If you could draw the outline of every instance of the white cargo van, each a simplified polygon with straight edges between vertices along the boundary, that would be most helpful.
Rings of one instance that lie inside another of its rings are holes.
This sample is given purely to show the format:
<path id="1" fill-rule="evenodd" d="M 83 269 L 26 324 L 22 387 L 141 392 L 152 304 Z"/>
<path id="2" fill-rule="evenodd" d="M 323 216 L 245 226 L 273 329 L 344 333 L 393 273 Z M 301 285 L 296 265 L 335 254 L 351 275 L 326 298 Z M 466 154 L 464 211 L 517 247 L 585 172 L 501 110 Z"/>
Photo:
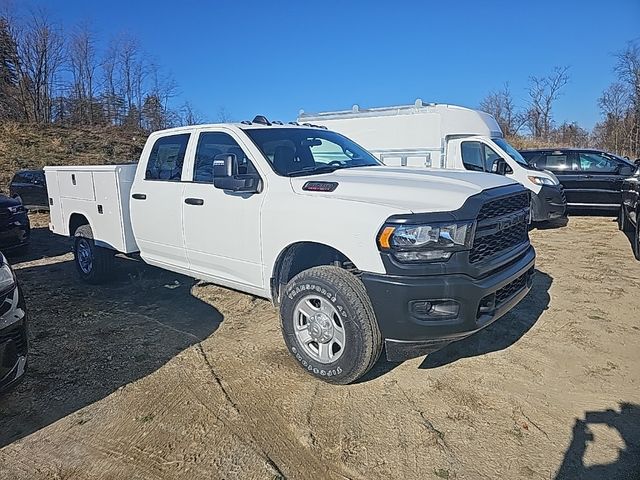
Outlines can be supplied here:
<path id="1" fill-rule="evenodd" d="M 151 133 L 137 165 L 45 167 L 51 215 L 50 229 L 57 234 L 72 237 L 78 275 L 89 284 L 103 282 L 113 270 L 115 253 L 137 254 L 149 264 L 273 300 L 280 308 L 282 330 L 287 348 L 305 370 L 319 378 L 335 383 L 351 383 L 371 368 L 384 346 L 389 360 L 400 360 L 428 353 L 482 329 L 512 309 L 531 289 L 535 254 L 528 237 L 529 193 L 520 185 L 500 176 L 475 172 L 395 168 L 385 166 L 349 139 L 327 129 L 274 124 L 259 116 L 251 122 L 184 127 Z"/>
<path id="2" fill-rule="evenodd" d="M 519 152 L 506 141 L 496 120 L 488 113 L 453 105 L 439 104 L 424 104 L 419 98 L 414 105 L 361 109 L 356 104 L 351 110 L 310 114 L 300 112 L 298 122 L 324 126 L 351 138 L 374 154 L 386 165 L 397 166 L 461 169 L 492 172 L 497 159 L 503 158 L 506 163 L 506 175 L 524 186 L 532 192 L 532 221 L 545 221 L 565 215 L 566 202 L 560 183 L 552 173 L 529 166 Z"/>

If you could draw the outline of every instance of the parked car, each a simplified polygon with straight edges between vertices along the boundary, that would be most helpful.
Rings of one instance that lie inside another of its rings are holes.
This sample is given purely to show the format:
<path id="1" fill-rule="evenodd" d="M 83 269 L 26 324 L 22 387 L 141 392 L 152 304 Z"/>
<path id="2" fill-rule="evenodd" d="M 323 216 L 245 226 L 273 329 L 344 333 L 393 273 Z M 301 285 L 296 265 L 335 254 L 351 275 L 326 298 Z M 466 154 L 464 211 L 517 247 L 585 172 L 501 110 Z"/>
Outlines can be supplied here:
<path id="1" fill-rule="evenodd" d="M 0 393 L 5 392 L 20 381 L 24 376 L 27 365 L 28 338 L 27 331 L 27 312 L 24 297 L 13 272 L 5 257 L 0 252 Z"/>
<path id="2" fill-rule="evenodd" d="M 45 175 L 43 170 L 22 170 L 16 172 L 10 184 L 10 196 L 14 198 L 19 198 L 25 207 L 34 210 L 49 210 L 49 204 Z"/>
<path id="3" fill-rule="evenodd" d="M 401 360 L 427 353 L 482 329 L 513 308 L 530 291 L 536 255 L 528 237 L 529 191 L 501 175 L 462 171 L 395 168 L 383 166 L 369 152 L 340 134 L 319 127 L 273 124 L 261 116 L 251 122 L 183 127 L 150 134 L 138 164 L 91 167 L 45 167 L 51 200 L 51 231 L 74 238 L 75 264 L 81 278 L 94 284 L 106 280 L 112 269 L 115 252 L 138 253 L 147 263 L 269 299 L 280 308 L 281 325 L 286 346 L 305 371 L 325 381 L 344 384 L 357 380 L 375 364 L 384 343 L 389 360 Z"/>
<path id="4" fill-rule="evenodd" d="M 30 241 L 30 224 L 27 210 L 18 199 L 11 198 L 0 193 L 0 249 L 6 252 L 13 251 L 23 251 L 27 249 Z"/>
<path id="5" fill-rule="evenodd" d="M 356 106 L 351 110 L 313 114 L 301 113 L 297 122 L 318 124 L 347 136 L 366 148 L 387 165 L 398 166 L 458 169 L 493 173 L 494 161 L 500 158 L 506 162 L 504 174 L 532 192 L 532 221 L 541 222 L 565 216 L 566 204 L 561 185 L 553 174 L 531 168 L 514 147 L 507 142 L 496 119 L 488 113 L 459 106 L 443 104 L 424 104 L 419 98 L 413 105 L 406 105 L 365 109 Z"/>
<path id="6" fill-rule="evenodd" d="M 622 184 L 625 179 L 633 175 L 638 167 L 631 162 L 615 155 L 598 150 L 588 149 L 560 148 L 562 149 L 545 149 L 525 150 L 520 152 L 523 156 L 532 166 L 553 172 L 557 177 L 563 186 L 569 208 L 609 210 L 619 210 L 622 198 Z"/>
<path id="7" fill-rule="evenodd" d="M 640 167 L 633 176 L 628 178 L 623 182 L 622 191 L 622 201 L 618 217 L 618 223 L 619 229 L 632 234 L 632 238 L 633 252 L 636 259 L 640 261 Z"/>

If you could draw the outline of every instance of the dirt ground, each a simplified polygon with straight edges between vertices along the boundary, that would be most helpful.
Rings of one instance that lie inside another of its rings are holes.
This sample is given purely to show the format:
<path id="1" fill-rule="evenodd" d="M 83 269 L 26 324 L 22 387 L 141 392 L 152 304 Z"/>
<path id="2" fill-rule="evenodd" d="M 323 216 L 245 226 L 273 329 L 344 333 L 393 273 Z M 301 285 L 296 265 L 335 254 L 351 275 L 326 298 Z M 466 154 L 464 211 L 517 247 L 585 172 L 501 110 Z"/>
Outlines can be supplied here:
<path id="1" fill-rule="evenodd" d="M 630 244 L 610 217 L 571 217 L 567 226 L 531 231 L 538 254 L 537 271 L 532 292 L 514 311 L 478 334 L 434 354 L 395 365 L 382 360 L 359 384 L 342 387 L 322 383 L 305 374 L 288 354 L 281 339 L 276 311 L 267 301 L 193 280 L 125 259 L 120 260 L 119 275 L 111 285 L 93 288 L 77 281 L 66 241 L 47 232 L 45 215 L 36 215 L 32 250 L 27 258 L 12 259 L 30 307 L 30 362 L 27 380 L 0 400 L 0 479 L 302 479 L 551 479 L 640 479 L 640 263 L 633 259 Z"/>

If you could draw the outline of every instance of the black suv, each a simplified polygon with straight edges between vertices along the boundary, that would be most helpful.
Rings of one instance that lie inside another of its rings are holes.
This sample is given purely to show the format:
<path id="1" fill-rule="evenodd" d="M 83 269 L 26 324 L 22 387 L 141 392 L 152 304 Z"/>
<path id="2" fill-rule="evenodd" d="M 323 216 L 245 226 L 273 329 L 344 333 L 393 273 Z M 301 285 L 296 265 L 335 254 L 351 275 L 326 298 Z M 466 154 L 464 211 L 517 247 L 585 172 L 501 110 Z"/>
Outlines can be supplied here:
<path id="1" fill-rule="evenodd" d="M 26 371 L 28 342 L 27 327 L 27 313 L 24 298 L 21 290 L 16 281 L 15 275 L 4 257 L 0 252 L 0 392 L 6 391 L 22 379 Z"/>
<path id="2" fill-rule="evenodd" d="M 29 243 L 31 230 L 27 210 L 17 198 L 11 198 L 0 193 L 0 247 L 3 251 L 16 250 L 26 250 Z"/>
<path id="3" fill-rule="evenodd" d="M 559 149 L 547 149 L 525 150 L 520 152 L 531 166 L 550 171 L 555 174 L 563 186 L 569 208 L 588 209 L 619 210 L 622 198 L 622 185 L 624 180 L 634 174 L 637 168 L 632 162 L 611 154 L 599 150 L 587 149 L 563 148 Z"/>
<path id="4" fill-rule="evenodd" d="M 45 175 L 43 170 L 21 170 L 15 174 L 10 184 L 10 193 L 11 197 L 20 199 L 25 207 L 34 210 L 48 210 L 49 206 L 46 182 Z"/>
<path id="5" fill-rule="evenodd" d="M 640 260 L 640 169 L 638 169 L 635 175 L 627 179 L 623 182 L 622 193 L 622 201 L 618 217 L 618 225 L 620 230 L 631 233 L 632 235 L 633 252 L 637 260 Z"/>

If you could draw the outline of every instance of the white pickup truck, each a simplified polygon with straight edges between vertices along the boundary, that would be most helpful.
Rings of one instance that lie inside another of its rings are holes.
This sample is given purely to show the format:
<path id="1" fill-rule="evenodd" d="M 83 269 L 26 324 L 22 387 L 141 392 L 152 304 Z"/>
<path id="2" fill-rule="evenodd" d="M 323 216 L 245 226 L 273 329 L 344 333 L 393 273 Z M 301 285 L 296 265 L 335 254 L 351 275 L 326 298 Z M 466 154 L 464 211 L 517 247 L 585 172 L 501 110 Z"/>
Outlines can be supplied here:
<path id="1" fill-rule="evenodd" d="M 76 267 L 82 279 L 93 284 L 106 280 L 112 270 L 115 253 L 136 254 L 150 264 L 269 299 L 278 306 L 286 346 L 306 371 L 326 381 L 343 384 L 355 381 L 374 365 L 384 345 L 389 359 L 396 361 L 428 353 L 476 332 L 509 311 L 530 291 L 535 255 L 528 238 L 529 194 L 522 186 L 498 175 L 477 172 L 417 170 L 384 166 L 375 157 L 344 136 L 323 128 L 269 123 L 263 116 L 249 122 L 185 127 L 151 133 L 137 164 L 93 167 L 46 167 L 52 229 L 53 233 L 73 237 Z"/>

